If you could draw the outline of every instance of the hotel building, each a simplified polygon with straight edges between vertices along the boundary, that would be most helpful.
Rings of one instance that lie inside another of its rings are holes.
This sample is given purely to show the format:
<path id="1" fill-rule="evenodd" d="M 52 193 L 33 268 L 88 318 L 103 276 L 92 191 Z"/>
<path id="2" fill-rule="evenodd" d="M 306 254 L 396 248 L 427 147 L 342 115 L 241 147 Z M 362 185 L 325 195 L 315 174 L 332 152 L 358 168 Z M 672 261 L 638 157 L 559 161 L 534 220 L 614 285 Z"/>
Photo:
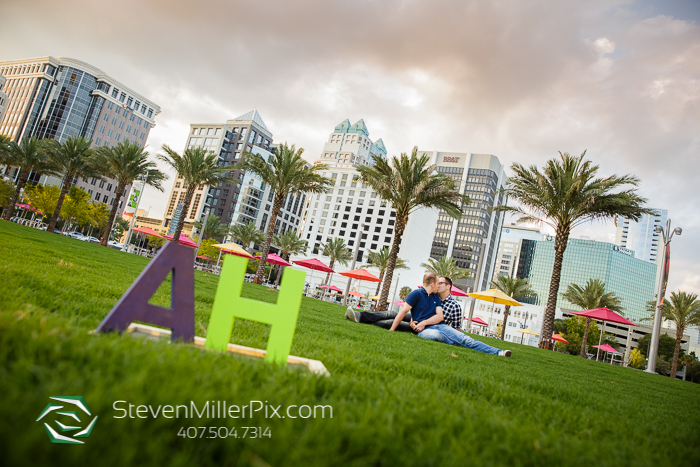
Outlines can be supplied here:
<path id="1" fill-rule="evenodd" d="M 615 222 L 617 227 L 615 239 L 615 244 L 634 251 L 636 258 L 653 263 L 656 263 L 657 254 L 660 234 L 654 231 L 656 226 L 666 227 L 665 226 L 668 215 L 668 210 L 656 209 L 654 215 L 643 214 L 639 221 L 623 217 L 616 217 Z"/>

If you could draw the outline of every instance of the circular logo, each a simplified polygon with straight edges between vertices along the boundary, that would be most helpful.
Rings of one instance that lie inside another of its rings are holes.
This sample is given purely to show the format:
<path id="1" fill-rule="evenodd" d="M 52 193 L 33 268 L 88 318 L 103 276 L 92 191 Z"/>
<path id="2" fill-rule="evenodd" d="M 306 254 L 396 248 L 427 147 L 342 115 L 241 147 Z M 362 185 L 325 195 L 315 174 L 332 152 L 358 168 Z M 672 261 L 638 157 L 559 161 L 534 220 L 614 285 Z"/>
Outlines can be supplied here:
<path id="1" fill-rule="evenodd" d="M 86 438 L 90 436 L 98 417 L 96 415 L 90 422 L 86 422 L 92 415 L 88 407 L 86 402 L 82 396 L 63 396 L 59 397 L 50 397 L 51 401 L 44 409 L 36 421 L 43 420 L 44 426 L 52 443 L 67 444 L 84 444 L 84 441 L 75 438 Z M 52 424 L 48 423 L 52 420 Z"/>

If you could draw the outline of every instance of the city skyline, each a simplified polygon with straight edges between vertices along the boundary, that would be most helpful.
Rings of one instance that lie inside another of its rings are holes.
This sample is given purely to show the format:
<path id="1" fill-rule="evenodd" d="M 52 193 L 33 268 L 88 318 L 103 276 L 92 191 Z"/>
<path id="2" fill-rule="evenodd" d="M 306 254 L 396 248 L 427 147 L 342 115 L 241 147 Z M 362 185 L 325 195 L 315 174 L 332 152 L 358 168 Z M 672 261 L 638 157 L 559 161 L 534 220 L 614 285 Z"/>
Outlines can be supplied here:
<path id="1" fill-rule="evenodd" d="M 413 149 L 495 154 L 507 169 L 513 161 L 540 166 L 560 150 L 579 155 L 586 148 L 588 157 L 601 166 L 601 175 L 631 173 L 641 178 L 640 191 L 650 206 L 667 209 L 674 227 L 683 227 L 683 236 L 673 238 L 670 290 L 700 291 L 700 275 L 695 266 L 700 260 L 700 216 L 693 207 L 700 169 L 696 131 L 700 125 L 697 48 L 700 43 L 700 8 L 690 2 L 516 2 L 509 4 L 432 2 L 349 5 L 308 2 L 284 3 L 271 12 L 246 4 L 217 5 L 218 14 L 203 6 L 194 11 L 183 2 L 124 3 L 105 24 L 100 4 L 68 0 L 61 9 L 49 12 L 42 2 L 8 2 L 0 8 L 0 61 L 50 55 L 75 58 L 92 64 L 160 104 L 162 111 L 147 143 L 151 154 L 157 154 L 164 143 L 179 151 L 185 146 L 191 122 L 223 122 L 257 107 L 278 143 L 286 141 L 305 148 L 308 161 L 321 155 L 328 130 L 347 117 L 352 122 L 362 119 L 383 139 L 390 156 Z M 142 207 L 162 217 L 175 177 L 171 172 L 163 195 L 147 188 Z M 614 242 L 615 229 L 613 221 L 576 228 L 573 237 L 586 236 L 602 241 Z M 54 25 L 68 22 L 79 11 L 84 20 L 77 26 L 57 35 Z M 245 17 L 233 32 L 224 25 L 232 16 Z M 233 60 L 221 59 L 222 47 Z"/>

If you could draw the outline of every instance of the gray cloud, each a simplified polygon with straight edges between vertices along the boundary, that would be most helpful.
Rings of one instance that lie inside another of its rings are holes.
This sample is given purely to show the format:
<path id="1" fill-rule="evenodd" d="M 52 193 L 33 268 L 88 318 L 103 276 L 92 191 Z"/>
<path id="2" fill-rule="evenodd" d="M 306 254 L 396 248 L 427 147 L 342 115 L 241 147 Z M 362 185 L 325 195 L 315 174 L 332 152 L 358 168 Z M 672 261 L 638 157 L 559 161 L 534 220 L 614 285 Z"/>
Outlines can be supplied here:
<path id="1" fill-rule="evenodd" d="M 163 110 L 148 142 L 154 153 L 163 143 L 182 149 L 190 122 L 221 122 L 257 107 L 277 140 L 304 146 L 310 158 L 316 157 L 333 126 L 346 118 L 364 118 L 373 140 L 382 136 L 390 153 L 410 151 L 411 147 L 496 154 L 502 161 L 540 164 L 561 150 L 578 154 L 587 148 L 589 157 L 601 165 L 601 173 L 634 173 L 642 179 L 641 191 L 653 207 L 668 208 L 675 225 L 683 225 L 685 233 L 674 242 L 674 266 L 671 284 L 700 292 L 700 249 L 696 246 L 700 233 L 696 191 L 700 183 L 700 105 L 700 32 L 698 11 L 678 2 L 588 1 L 435 1 L 337 2 L 302 0 L 293 2 L 211 1 L 204 2 L 127 0 L 120 3 L 70 0 L 49 7 L 42 1 L 6 0 L 0 7 L 0 59 L 47 55 L 76 57 L 93 64 L 157 102 Z M 595 224 L 577 233 L 609 240 L 611 224 Z M 166 196 L 147 192 L 155 213 L 162 213 Z"/>

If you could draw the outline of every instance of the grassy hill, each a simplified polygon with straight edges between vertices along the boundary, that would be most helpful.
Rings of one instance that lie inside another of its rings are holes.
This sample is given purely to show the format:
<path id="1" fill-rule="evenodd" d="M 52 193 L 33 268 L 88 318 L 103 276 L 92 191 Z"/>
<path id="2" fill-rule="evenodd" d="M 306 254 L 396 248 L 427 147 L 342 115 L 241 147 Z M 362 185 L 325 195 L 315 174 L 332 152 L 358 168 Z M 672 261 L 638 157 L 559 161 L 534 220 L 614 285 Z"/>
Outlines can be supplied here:
<path id="1" fill-rule="evenodd" d="M 344 308 L 304 297 L 292 349 L 294 355 L 321 360 L 332 374 L 328 379 L 301 370 L 271 366 L 257 360 L 206 351 L 183 344 L 150 341 L 126 336 L 90 334 L 145 266 L 148 259 L 4 222 L 0 223 L 0 450 L 4 465 L 292 465 L 637 465 L 700 465 L 700 386 L 553 352 L 477 337 L 497 347 L 512 349 L 513 358 L 500 358 L 344 320 Z M 265 418 L 260 411 L 251 419 L 211 418 L 116 418 L 115 401 L 139 405 L 185 405 L 221 401 L 242 406 L 256 400 L 272 406 L 331 405 L 333 418 Z M 52 396 L 83 396 L 99 420 L 83 446 L 50 443 L 42 423 L 35 421 Z M 204 336 L 219 277 L 196 271 L 196 334 Z M 266 325 L 236 320 L 232 342 L 264 348 L 268 332 Z M 189 427 L 238 429 L 239 438 L 189 438 L 177 435 Z M 244 284 L 244 296 L 274 303 L 277 294 L 257 285 Z M 269 428 L 270 437 L 242 438 L 244 427 Z M 153 302 L 168 305 L 168 283 L 155 294 Z"/>

